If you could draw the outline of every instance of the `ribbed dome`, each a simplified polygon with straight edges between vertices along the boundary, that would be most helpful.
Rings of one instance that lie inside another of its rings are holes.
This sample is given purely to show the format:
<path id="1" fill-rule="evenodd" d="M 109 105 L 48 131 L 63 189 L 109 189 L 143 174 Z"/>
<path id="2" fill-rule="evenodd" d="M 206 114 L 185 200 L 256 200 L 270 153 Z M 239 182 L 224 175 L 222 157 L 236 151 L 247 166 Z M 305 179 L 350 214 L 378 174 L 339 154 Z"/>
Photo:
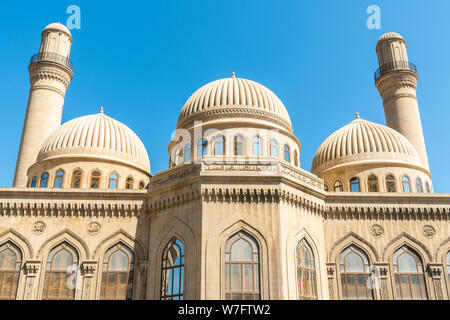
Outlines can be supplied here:
<path id="1" fill-rule="evenodd" d="M 397 162 L 410 164 L 423 167 L 419 156 L 413 145 L 402 135 L 396 131 L 388 127 L 358 118 L 349 124 L 335 132 L 325 140 L 318 150 L 314 158 L 311 171 L 316 174 L 320 174 L 329 169 L 337 166 L 346 165 L 357 162 Z"/>
<path id="2" fill-rule="evenodd" d="M 272 91 L 260 84 L 250 80 L 232 77 L 214 81 L 200 88 L 188 99 L 181 112 L 178 121 L 177 127 L 179 128 L 189 124 L 196 120 L 205 120 L 219 116 L 230 117 L 251 117 L 268 120 L 279 124 L 292 131 L 291 124 L 289 115 L 285 107 L 278 97 Z"/>
<path id="3" fill-rule="evenodd" d="M 69 29 L 65 26 L 62 24 L 58 22 L 59 23 L 52 23 L 47 26 L 44 30 L 44 31 L 49 30 L 55 30 L 64 32 L 71 37 L 71 33 Z"/>
<path id="4" fill-rule="evenodd" d="M 44 143 L 38 155 L 38 161 L 45 160 L 51 158 L 67 157 L 72 158 L 92 158 L 117 161 L 138 168 L 150 173 L 150 164 L 148 155 L 144 145 L 137 135 L 129 128 L 120 122 L 107 116 L 101 111 L 100 113 L 81 117 L 69 121 L 53 132 Z"/>

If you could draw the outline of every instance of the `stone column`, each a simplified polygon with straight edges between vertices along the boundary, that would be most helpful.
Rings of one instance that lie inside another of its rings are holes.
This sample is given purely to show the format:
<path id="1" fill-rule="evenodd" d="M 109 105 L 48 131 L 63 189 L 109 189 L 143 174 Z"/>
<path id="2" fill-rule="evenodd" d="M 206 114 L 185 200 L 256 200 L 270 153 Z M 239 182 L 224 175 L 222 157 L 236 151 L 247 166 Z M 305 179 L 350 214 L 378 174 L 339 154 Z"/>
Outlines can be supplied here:
<path id="1" fill-rule="evenodd" d="M 134 280 L 134 284 L 136 284 L 136 288 L 134 291 L 133 300 L 145 300 L 147 295 L 146 291 L 147 285 L 147 276 L 149 261 L 143 260 L 144 261 L 139 261 L 138 268 L 136 268 L 138 272 L 134 273 L 136 274 L 136 279 Z"/>
<path id="2" fill-rule="evenodd" d="M 435 298 L 437 300 L 445 300 L 443 288 L 445 288 L 445 284 L 443 283 L 443 279 L 445 282 L 445 277 L 443 277 L 444 272 L 443 271 L 443 265 L 439 263 L 429 263 L 427 267 L 427 270 L 429 275 L 432 280 Z M 431 287 L 430 290 L 431 292 Z"/>
<path id="3" fill-rule="evenodd" d="M 375 263 L 374 265 L 376 269 L 374 271 L 376 272 L 373 274 L 374 280 L 374 288 L 379 294 L 379 299 L 384 300 L 392 300 L 393 296 L 391 291 L 390 280 L 389 263 Z"/>
<path id="4" fill-rule="evenodd" d="M 82 285 L 82 290 L 81 299 L 84 300 L 94 300 L 95 298 L 95 290 L 93 294 L 92 291 L 92 287 L 95 287 L 94 277 L 96 273 L 97 267 L 97 261 L 84 261 L 81 265 L 81 273 L 82 277 L 81 281 Z"/>
<path id="5" fill-rule="evenodd" d="M 326 263 L 327 277 L 328 281 L 328 285 L 329 299 L 332 300 L 339 300 L 337 283 L 336 274 L 336 264 L 334 263 Z"/>
<path id="6" fill-rule="evenodd" d="M 25 281 L 25 288 L 23 298 L 23 300 L 37 300 L 37 288 L 38 290 L 40 267 L 42 262 L 38 260 L 30 260 L 25 262 L 24 267 L 24 273 L 26 278 Z"/>

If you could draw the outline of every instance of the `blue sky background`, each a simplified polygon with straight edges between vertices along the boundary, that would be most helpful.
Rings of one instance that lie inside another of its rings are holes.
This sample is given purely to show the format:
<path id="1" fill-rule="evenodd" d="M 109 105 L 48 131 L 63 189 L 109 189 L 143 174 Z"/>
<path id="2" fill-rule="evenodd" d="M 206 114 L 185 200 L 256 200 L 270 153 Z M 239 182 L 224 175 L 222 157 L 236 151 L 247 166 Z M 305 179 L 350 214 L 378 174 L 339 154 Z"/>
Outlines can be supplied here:
<path id="1" fill-rule="evenodd" d="M 385 124 L 382 102 L 374 85 L 373 74 L 377 67 L 375 47 L 378 38 L 386 31 L 400 32 L 407 41 L 409 57 L 419 68 L 418 98 L 435 192 L 450 192 L 449 143 L 450 42 L 448 36 L 450 29 L 450 1 L 398 0 L 394 1 L 356 0 L 327 1 L 271 0 L 108 1 L 3 1 L 0 12 L 0 83 L 2 123 L 0 145 L 3 154 L 0 160 L 0 186 L 11 186 L 13 178 L 29 90 L 28 62 L 31 56 L 39 50 L 41 30 L 50 23 L 59 21 L 65 24 L 68 17 L 66 10 L 69 5 L 76 4 L 81 8 L 81 30 L 72 30 L 73 42 L 71 58 L 75 66 L 75 75 L 67 93 L 62 122 L 80 116 L 98 112 L 100 106 L 104 106 L 106 114 L 128 125 L 143 141 L 149 153 L 153 174 L 168 168 L 168 145 L 181 108 L 192 93 L 206 83 L 229 76 L 234 71 L 237 76 L 257 81 L 274 91 L 285 104 L 290 114 L 295 133 L 302 143 L 301 160 L 303 169 L 309 170 L 316 150 L 327 136 L 354 119 L 355 112 L 359 112 L 362 118 Z M 381 7 L 381 30 L 368 30 L 366 8 L 374 4 Z"/>

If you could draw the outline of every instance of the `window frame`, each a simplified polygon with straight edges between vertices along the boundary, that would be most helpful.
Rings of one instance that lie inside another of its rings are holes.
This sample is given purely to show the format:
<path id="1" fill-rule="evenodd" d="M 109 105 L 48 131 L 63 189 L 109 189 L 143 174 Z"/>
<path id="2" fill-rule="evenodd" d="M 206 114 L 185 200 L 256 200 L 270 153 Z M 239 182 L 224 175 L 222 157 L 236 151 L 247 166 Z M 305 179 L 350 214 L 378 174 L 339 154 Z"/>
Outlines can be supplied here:
<path id="1" fill-rule="evenodd" d="M 7 250 L 11 251 L 15 256 L 14 269 L 0 269 L 0 300 L 16 300 L 21 276 L 21 272 L 23 261 L 23 253 L 19 246 L 18 246 L 9 240 L 4 242 L 5 243 L 0 244 L 0 255 Z M 3 289 L 4 281 L 6 274 L 12 274 L 12 278 L 11 289 L 9 297 L 2 295 Z"/>
<path id="2" fill-rule="evenodd" d="M 385 176 L 385 182 L 386 192 L 389 193 L 393 193 L 397 192 L 396 181 L 395 175 L 389 174 Z M 394 188 L 394 191 L 389 191 L 389 183 L 392 183 Z M 392 178 L 392 179 L 390 178 L 391 176 Z"/>
<path id="3" fill-rule="evenodd" d="M 350 191 L 354 193 L 358 193 L 361 192 L 361 179 L 358 177 L 354 177 L 349 180 L 350 190 Z M 353 186 L 355 186 L 356 185 L 358 189 L 358 191 L 353 191 Z M 352 181 L 355 180 L 356 180 L 356 182 Z"/>
<path id="4" fill-rule="evenodd" d="M 283 158 L 285 162 L 290 163 L 291 163 L 291 153 L 290 146 L 288 144 L 284 144 L 283 150 L 284 156 Z"/>
<path id="5" fill-rule="evenodd" d="M 252 152 L 253 156 L 257 157 L 261 157 L 262 155 L 262 147 L 263 141 L 261 137 L 257 135 L 252 139 Z"/>
<path id="6" fill-rule="evenodd" d="M 186 284 L 186 274 L 185 270 L 186 264 L 186 256 L 185 245 L 179 238 L 173 237 L 165 246 L 161 258 L 161 270 L 160 293 L 160 300 L 185 300 Z M 170 265 L 170 263 L 168 256 L 170 249 L 175 246 L 179 248 L 180 255 L 179 259 L 180 261 L 178 265 Z M 182 280 L 179 276 L 178 290 L 179 288 L 178 294 L 173 294 L 174 282 L 173 275 L 179 268 L 181 276 L 182 273 Z M 165 285 L 163 285 L 165 281 L 167 274 L 169 274 L 168 278 L 170 279 L 170 273 L 172 270 L 171 294 L 169 294 L 163 292 Z M 166 267 L 166 261 L 169 265 Z"/>
<path id="7" fill-rule="evenodd" d="M 344 187 L 343 183 L 339 180 L 336 180 L 333 185 L 333 188 L 334 192 L 344 192 Z M 342 190 L 337 190 L 337 188 L 341 189 Z"/>
<path id="8" fill-rule="evenodd" d="M 53 182 L 53 188 L 58 189 L 62 189 L 63 187 L 64 179 L 65 175 L 65 171 L 61 169 L 59 169 L 55 174 L 55 176 Z M 57 179 L 61 178 L 61 186 L 59 187 L 56 186 Z M 62 172 L 62 176 L 61 174 Z"/>
<path id="9" fill-rule="evenodd" d="M 405 176 L 402 176 L 401 181 L 402 185 L 403 193 L 412 193 L 412 189 L 410 179 L 407 175 L 403 175 Z M 405 188 L 405 184 L 409 185 L 408 186 L 409 191 L 406 191 Z M 406 182 L 405 180 L 406 178 Z"/>
<path id="10" fill-rule="evenodd" d="M 235 135 L 233 139 L 233 155 L 236 156 L 245 156 L 246 149 L 245 146 L 245 137 L 240 134 L 236 135 Z M 238 153 L 238 149 L 237 146 L 240 145 L 241 145 L 241 154 Z"/>
<path id="11" fill-rule="evenodd" d="M 370 175 L 368 178 L 367 183 L 368 192 L 380 192 L 379 184 L 378 181 L 378 177 L 374 175 Z M 371 184 L 374 184 L 376 187 L 376 191 L 371 191 Z M 371 182 L 371 178 L 373 178 L 376 180 L 372 180 Z"/>
<path id="12" fill-rule="evenodd" d="M 424 190 L 422 181 L 419 176 L 416 180 L 416 189 L 417 193 L 424 193 Z"/>
<path id="13" fill-rule="evenodd" d="M 112 172 L 109 176 L 108 181 L 108 189 L 111 190 L 115 190 L 119 189 L 119 176 L 116 172 Z M 111 188 L 111 182 L 114 181 L 116 182 L 116 184 L 115 188 Z M 113 176 L 116 176 L 116 178 L 111 177 Z"/>
<path id="14" fill-rule="evenodd" d="M 101 185 L 101 172 L 97 170 L 94 170 L 90 175 L 90 180 L 89 189 L 100 189 Z M 98 186 L 97 188 L 93 188 L 93 182 L 94 178 L 98 178 Z"/>
<path id="15" fill-rule="evenodd" d="M 128 177 L 125 181 L 125 189 L 128 190 L 132 190 L 134 186 L 134 179 L 132 177 Z"/>
<path id="16" fill-rule="evenodd" d="M 278 143 L 276 139 L 271 139 L 269 143 L 270 155 L 272 157 L 277 157 L 278 159 Z M 275 152 L 272 151 L 276 150 L 275 151 Z"/>
<path id="17" fill-rule="evenodd" d="M 297 296 L 298 300 L 316 300 L 318 299 L 316 263 L 314 253 L 311 246 L 307 240 L 303 237 L 298 243 L 296 247 L 295 260 L 296 271 L 297 287 Z M 315 295 L 306 295 L 302 294 L 302 281 L 298 275 L 303 273 L 300 271 L 309 272 L 312 278 L 311 282 L 313 287 L 310 288 L 311 292 L 315 293 Z M 299 264 L 300 258 L 300 248 L 305 247 L 308 252 L 310 256 L 310 261 L 312 262 L 312 266 L 301 265 Z"/>
<path id="18" fill-rule="evenodd" d="M 77 169 L 72 172 L 71 187 L 71 188 L 76 189 L 80 189 L 82 186 L 82 177 L 83 175 L 81 170 Z M 75 177 L 79 177 L 79 186 L 78 188 L 74 187 L 74 183 Z M 79 172 L 79 174 L 76 173 Z"/>
<path id="19" fill-rule="evenodd" d="M 50 177 L 48 172 L 44 172 L 41 176 L 40 181 L 39 188 L 48 188 L 48 184 L 49 178 Z M 42 186 L 43 181 L 45 181 L 45 186 Z M 44 175 L 46 175 L 45 179 L 44 176 Z"/>

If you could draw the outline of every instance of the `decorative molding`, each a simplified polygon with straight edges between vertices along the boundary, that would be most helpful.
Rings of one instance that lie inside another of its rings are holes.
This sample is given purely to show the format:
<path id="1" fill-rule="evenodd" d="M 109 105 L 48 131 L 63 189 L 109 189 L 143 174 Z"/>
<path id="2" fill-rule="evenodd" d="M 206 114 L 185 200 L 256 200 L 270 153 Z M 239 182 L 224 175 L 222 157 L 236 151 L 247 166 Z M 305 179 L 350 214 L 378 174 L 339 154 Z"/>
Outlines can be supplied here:
<path id="1" fill-rule="evenodd" d="M 379 225 L 373 225 L 371 228 L 371 235 L 376 238 L 381 238 L 384 233 L 384 229 Z"/>
<path id="2" fill-rule="evenodd" d="M 39 272 L 40 268 L 42 262 L 39 260 L 30 260 L 26 261 L 23 267 L 23 268 L 25 275 L 30 276 L 37 276 L 38 272 Z"/>
<path id="3" fill-rule="evenodd" d="M 46 224 L 42 221 L 38 221 L 34 223 L 32 230 L 33 233 L 37 235 L 42 235 L 44 232 L 46 228 Z"/>
<path id="4" fill-rule="evenodd" d="M 427 266 L 427 270 L 431 278 L 432 277 L 434 279 L 441 279 L 441 277 L 443 273 L 443 265 L 439 263 L 429 263 Z"/>
<path id="5" fill-rule="evenodd" d="M 93 277 L 97 269 L 97 261 L 84 261 L 81 263 L 80 270 L 82 275 L 86 277 Z"/>
<path id="6" fill-rule="evenodd" d="M 433 238 L 436 233 L 436 232 L 435 228 L 429 225 L 427 225 L 423 227 L 423 235 L 427 238 L 429 239 Z"/>
<path id="7" fill-rule="evenodd" d="M 386 255 L 388 250 L 392 244 L 393 244 L 402 238 L 406 238 L 408 240 L 412 243 L 420 247 L 426 254 L 429 260 L 432 261 L 432 257 L 431 253 L 426 246 L 416 239 L 405 232 L 401 232 L 401 233 L 388 242 L 384 249 L 382 257 L 383 261 L 387 259 Z M 408 245 L 408 242 L 404 241 L 405 242 L 404 244 Z M 414 245 L 413 248 L 414 250 Z"/>
<path id="8" fill-rule="evenodd" d="M 200 172 L 201 168 L 201 165 L 193 164 L 195 165 L 184 165 L 180 167 L 171 169 L 167 171 L 160 174 L 154 176 L 150 178 L 150 185 L 151 187 L 164 185 L 169 182 L 174 182 L 174 181 L 182 178 L 186 178 Z"/>
<path id="9" fill-rule="evenodd" d="M 352 238 L 352 237 L 359 241 L 368 247 L 372 252 L 376 260 L 372 262 L 374 263 L 378 261 L 379 261 L 379 256 L 377 251 L 375 247 L 368 241 L 362 237 L 355 233 L 351 231 L 352 232 L 349 232 L 334 243 L 330 251 L 329 252 L 329 260 L 332 260 L 333 254 L 336 249 L 339 245 Z M 346 247 L 350 246 L 352 244 L 356 245 L 356 246 L 365 251 L 367 251 L 359 244 L 354 241 L 349 241 Z"/>
<path id="10" fill-rule="evenodd" d="M 101 224 L 99 222 L 93 221 L 88 224 L 88 227 L 87 231 L 89 235 L 93 236 L 98 235 L 101 229 Z"/>

